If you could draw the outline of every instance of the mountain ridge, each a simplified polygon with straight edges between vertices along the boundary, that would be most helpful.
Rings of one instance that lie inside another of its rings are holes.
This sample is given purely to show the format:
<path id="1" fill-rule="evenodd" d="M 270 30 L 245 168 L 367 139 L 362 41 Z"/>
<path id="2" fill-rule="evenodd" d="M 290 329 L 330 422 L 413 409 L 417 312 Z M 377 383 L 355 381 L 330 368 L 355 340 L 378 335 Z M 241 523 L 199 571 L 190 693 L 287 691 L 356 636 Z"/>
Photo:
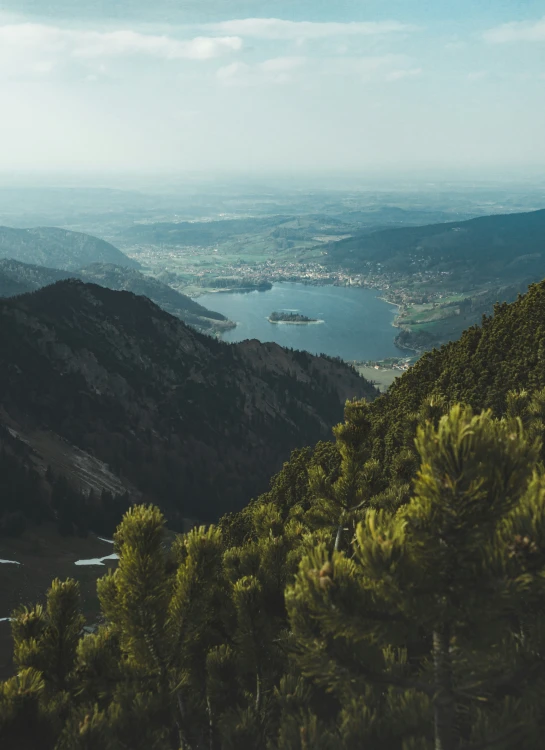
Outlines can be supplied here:
<path id="1" fill-rule="evenodd" d="M 139 268 L 140 265 L 111 244 L 92 235 L 54 227 L 39 227 L 22 229 L 0 226 L 0 258 L 12 258 L 19 261 L 43 266 L 49 266 L 63 270 L 75 270 L 94 262 L 108 262 L 132 268 Z"/>
<path id="2" fill-rule="evenodd" d="M 427 270 L 436 270 L 453 273 L 464 278 L 469 272 L 466 264 L 471 260 L 473 269 L 489 279 L 509 277 L 514 269 L 519 276 L 530 277 L 535 281 L 545 276 L 545 249 L 541 238 L 545 229 L 545 208 L 535 211 L 490 215 L 459 221 L 410 227 L 389 228 L 359 235 L 333 243 L 329 243 L 327 263 L 342 263 L 353 269 L 363 262 L 380 263 L 383 268 L 395 271 L 409 270 L 417 254 Z"/>
<path id="3" fill-rule="evenodd" d="M 170 313 L 203 332 L 216 333 L 232 328 L 235 324 L 228 320 L 224 315 L 208 309 L 164 283 L 137 270 L 108 263 L 94 263 L 76 271 L 64 271 L 41 266 L 27 264 L 11 259 L 0 259 L 0 296 L 9 297 L 30 292 L 64 279 L 75 278 L 119 291 L 130 291 L 149 298 Z"/>
<path id="4" fill-rule="evenodd" d="M 36 467 L 51 464 L 53 471 L 82 486 L 81 473 L 74 458 L 79 450 L 101 463 L 129 490 L 133 487 L 142 498 L 157 502 L 168 510 L 173 523 L 191 515 L 210 519 L 243 505 L 265 488 L 270 477 L 295 447 L 329 438 L 331 426 L 340 419 L 346 398 L 377 395 L 375 389 L 342 362 L 255 341 L 229 345 L 194 331 L 146 298 L 70 279 L 20 297 L 0 300 L 0 424 L 22 437 Z M 63 440 L 71 448 L 62 452 Z"/>

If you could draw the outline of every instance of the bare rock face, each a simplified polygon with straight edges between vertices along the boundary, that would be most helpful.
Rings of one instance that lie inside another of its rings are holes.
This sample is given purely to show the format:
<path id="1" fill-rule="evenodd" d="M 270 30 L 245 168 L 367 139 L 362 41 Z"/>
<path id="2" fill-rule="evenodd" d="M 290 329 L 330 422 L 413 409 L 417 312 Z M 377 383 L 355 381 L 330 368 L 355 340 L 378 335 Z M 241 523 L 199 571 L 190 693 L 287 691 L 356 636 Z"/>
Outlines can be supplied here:
<path id="1" fill-rule="evenodd" d="M 0 423 L 25 440 L 21 458 L 43 473 L 47 465 L 83 489 L 93 485 L 92 474 L 105 486 L 126 488 L 132 496 L 159 503 L 173 523 L 190 516 L 212 521 L 224 512 L 239 508 L 268 486 L 268 480 L 294 448 L 330 438 L 332 425 L 341 420 L 345 399 L 356 397 L 374 398 L 378 392 L 343 362 L 253 341 L 230 345 L 198 333 L 145 298 L 67 279 L 28 295 L 0 301 Z"/>

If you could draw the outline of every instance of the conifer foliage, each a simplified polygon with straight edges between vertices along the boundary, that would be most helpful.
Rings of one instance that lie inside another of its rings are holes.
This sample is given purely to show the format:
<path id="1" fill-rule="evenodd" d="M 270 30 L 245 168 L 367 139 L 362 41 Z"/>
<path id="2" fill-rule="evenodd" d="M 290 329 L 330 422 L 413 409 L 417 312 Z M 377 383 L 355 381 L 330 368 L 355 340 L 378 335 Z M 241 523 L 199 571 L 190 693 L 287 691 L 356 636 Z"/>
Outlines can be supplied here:
<path id="1" fill-rule="evenodd" d="M 254 748 L 300 750 L 456 750 L 542 748 L 545 711 L 545 476 L 541 462 L 544 394 L 509 393 L 504 418 L 436 398 L 419 409 L 414 454 L 418 468 L 413 482 L 406 482 L 403 470 L 385 491 L 369 440 L 369 406 L 362 402 L 348 405 L 345 423 L 336 429 L 337 448 L 320 446 L 313 456 L 300 451 L 273 484 L 270 493 L 244 511 L 242 519 L 226 519 L 219 526 L 201 527 L 170 541 L 159 509 L 137 505 L 127 512 L 114 538 L 120 565 L 98 582 L 103 621 L 95 634 L 83 635 L 77 583 L 54 581 L 45 605 L 18 609 L 12 623 L 17 674 L 0 686 L 0 739 L 3 748 L 58 750 L 249 750 Z"/>
<path id="2" fill-rule="evenodd" d="M 469 407 L 455 406 L 436 428 L 430 422 L 419 429 L 416 443 L 421 462 L 410 501 L 395 513 L 370 509 L 359 524 L 350 550 L 332 552 L 323 544 L 302 560 L 296 580 L 287 593 L 289 620 L 297 644 L 296 659 L 302 673 L 336 695 L 342 707 L 341 728 L 357 720 L 359 742 L 366 738 L 372 747 L 433 747 L 437 750 L 494 746 L 513 747 L 524 739 L 524 747 L 539 747 L 539 706 L 534 697 L 545 688 L 543 653 L 545 644 L 539 608 L 544 595 L 542 567 L 545 479 L 535 469 L 540 445 L 524 437 L 520 419 L 494 420 L 488 411 L 475 416 Z"/>

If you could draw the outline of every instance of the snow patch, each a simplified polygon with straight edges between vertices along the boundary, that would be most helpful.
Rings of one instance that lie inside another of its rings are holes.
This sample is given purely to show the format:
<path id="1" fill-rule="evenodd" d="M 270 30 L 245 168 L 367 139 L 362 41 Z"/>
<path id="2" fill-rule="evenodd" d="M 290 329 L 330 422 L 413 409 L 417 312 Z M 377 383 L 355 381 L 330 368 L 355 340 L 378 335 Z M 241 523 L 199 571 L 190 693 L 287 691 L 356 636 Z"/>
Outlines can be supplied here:
<path id="1" fill-rule="evenodd" d="M 0 559 L 0 564 L 15 564 L 20 565 L 21 563 L 11 560 Z"/>
<path id="2" fill-rule="evenodd" d="M 20 433 L 13 429 L 7 426 L 4 427 L 13 438 L 22 442 L 27 445 L 30 445 L 29 441 L 20 434 Z"/>
<path id="3" fill-rule="evenodd" d="M 81 566 L 94 565 L 104 565 L 104 560 L 108 560 L 119 559 L 119 554 L 115 553 L 101 558 L 95 558 L 75 561 L 75 565 Z"/>

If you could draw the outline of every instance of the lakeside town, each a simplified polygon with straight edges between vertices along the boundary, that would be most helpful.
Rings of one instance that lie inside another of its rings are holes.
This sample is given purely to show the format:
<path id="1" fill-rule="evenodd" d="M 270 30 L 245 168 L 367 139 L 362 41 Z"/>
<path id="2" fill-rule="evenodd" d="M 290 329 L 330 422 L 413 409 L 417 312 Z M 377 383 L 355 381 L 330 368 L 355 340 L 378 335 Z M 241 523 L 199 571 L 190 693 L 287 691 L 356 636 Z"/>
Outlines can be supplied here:
<path id="1" fill-rule="evenodd" d="M 209 293 L 230 292 L 266 291 L 273 283 L 294 282 L 316 286 L 327 285 L 376 289 L 384 301 L 398 306 L 392 324 L 398 331 L 395 337 L 395 345 L 409 354 L 419 354 L 460 334 L 462 330 L 480 319 L 483 310 L 488 309 L 495 300 L 489 298 L 502 290 L 471 288 L 456 282 L 451 271 L 428 269 L 429 259 L 416 252 L 409 259 L 410 273 L 386 268 L 380 262 L 362 261 L 356 271 L 329 263 L 324 249 L 299 248 L 291 255 L 280 253 L 273 257 L 267 252 L 253 248 L 244 252 L 240 247 L 171 245 L 153 246 L 138 244 L 125 251 L 142 265 L 142 270 L 193 299 Z M 313 252 L 313 256 L 305 257 L 305 252 Z"/>
<path id="2" fill-rule="evenodd" d="M 444 285 L 451 273 L 425 270 L 424 258 L 415 257 L 412 262 L 415 267 L 407 284 L 402 284 L 407 275 L 384 271 L 381 263 L 363 262 L 364 272 L 354 272 L 338 267 L 334 268 L 313 258 L 287 257 L 283 254 L 278 257 L 266 257 L 249 254 L 242 258 L 218 248 L 196 246 L 164 247 L 153 245 L 134 245 L 127 253 L 142 264 L 144 270 L 181 290 L 189 288 L 193 297 L 224 285 L 218 285 L 218 281 L 236 280 L 240 286 L 259 286 L 266 282 L 296 282 L 310 284 L 375 288 L 381 291 L 386 301 L 399 305 L 438 301 L 450 294 Z M 415 294 L 415 287 L 426 286 L 425 294 Z"/>

